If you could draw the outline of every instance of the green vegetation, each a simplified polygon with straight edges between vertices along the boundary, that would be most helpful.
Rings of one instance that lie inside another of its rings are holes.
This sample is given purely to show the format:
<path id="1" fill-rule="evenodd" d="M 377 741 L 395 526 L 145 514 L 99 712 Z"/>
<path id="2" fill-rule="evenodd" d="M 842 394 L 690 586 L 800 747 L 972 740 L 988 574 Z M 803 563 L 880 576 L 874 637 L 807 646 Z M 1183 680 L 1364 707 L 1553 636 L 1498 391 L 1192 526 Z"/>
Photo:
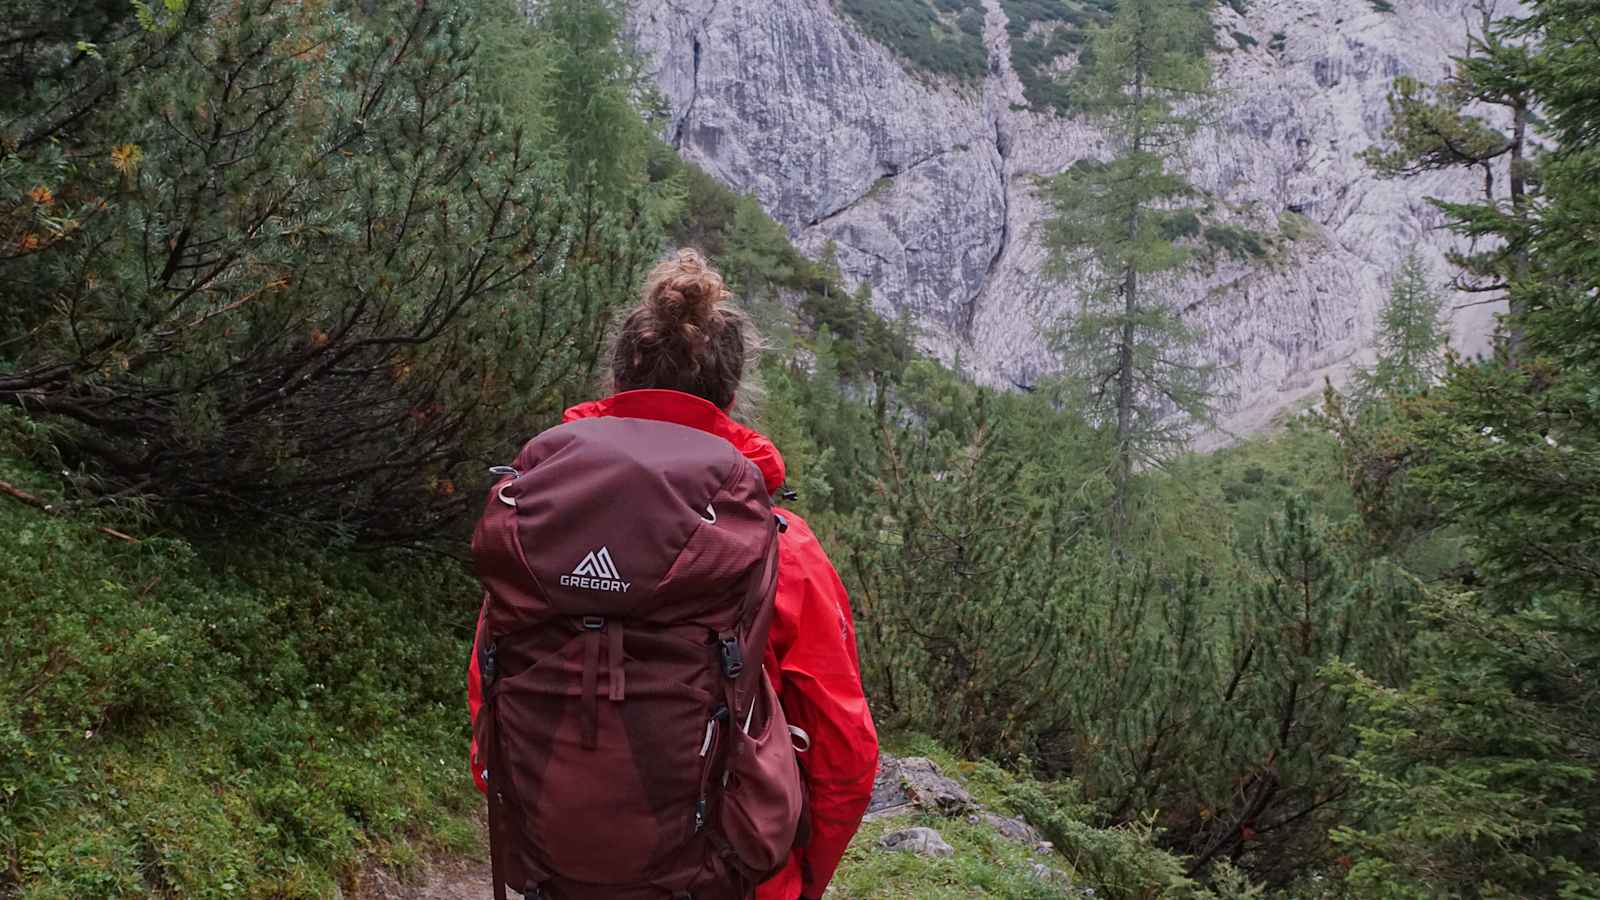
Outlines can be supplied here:
<path id="1" fill-rule="evenodd" d="M 1235 30 L 1231 34 L 1239 49 L 1248 51 L 1258 45 L 1259 41 L 1254 37 L 1246 33 Z"/>
<path id="2" fill-rule="evenodd" d="M 213 530 L 232 530 L 242 505 L 253 520 L 378 543 L 444 536 L 476 500 L 454 486 L 468 483 L 526 429 L 506 408 L 546 417 L 580 390 L 595 367 L 605 312 L 627 298 L 650 233 L 636 213 L 605 200 L 624 191 L 620 183 L 562 178 L 570 159 L 598 166 L 582 145 L 570 157 L 532 139 L 479 94 L 478 83 L 493 78 L 474 55 L 473 19 L 398 2 L 368 15 L 356 9 L 328 14 L 261 0 L 241 5 L 173 1 L 101 48 L 95 66 L 72 68 L 5 118 L 8 153 L 0 162 L 0 195 L 27 201 L 0 210 L 11 276 L 0 286 L 6 366 L 0 373 L 0 406 L 23 407 L 53 426 L 46 465 L 83 473 L 78 489 L 97 496 L 157 498 Z M 605 54 L 580 43 L 554 64 L 552 78 L 594 79 L 572 59 Z M 572 112 L 553 101 L 548 124 L 561 126 Z M 31 6 L 47 28 L 59 6 Z"/>
<path id="3" fill-rule="evenodd" d="M 1026 98 L 1032 107 L 1039 110 L 1053 109 L 1064 114 L 1073 108 L 1070 87 L 1065 79 L 1057 77 L 1055 68 L 1064 57 L 1074 56 L 1081 52 L 1093 28 L 1107 23 L 1116 4 L 1109 0 L 1002 0 L 1002 8 L 1007 16 L 1013 66 L 1022 80 Z"/>
<path id="4" fill-rule="evenodd" d="M 404 871 L 429 850 L 474 847 L 461 676 L 478 593 L 456 553 L 483 473 L 592 386 L 610 312 L 629 299 L 641 265 L 666 245 L 696 243 L 716 258 L 771 339 L 758 422 L 784 450 L 798 501 L 851 587 L 868 690 L 884 733 L 928 733 L 969 764 L 918 738 L 889 749 L 932 754 L 992 808 L 1029 819 L 1059 851 L 1037 857 L 964 820 L 937 824 L 959 855 L 945 861 L 879 853 L 872 824 L 853 846 L 835 889 L 843 897 L 1060 896 L 1035 861 L 1106 897 L 1462 898 L 1600 896 L 1600 733 L 1592 687 L 1600 681 L 1600 537 L 1599 166 L 1600 14 L 1581 0 L 1531 0 L 1526 19 L 1495 23 L 1444 85 L 1395 84 L 1395 127 L 1368 159 L 1386 175 L 1453 167 L 1498 174 L 1479 203 L 1440 204 L 1449 223 L 1478 249 L 1454 260 L 1461 286 L 1512 300 L 1502 339 L 1488 360 L 1439 359 L 1439 289 L 1415 263 L 1397 273 L 1373 369 L 1272 432 L 1208 456 L 1184 455 L 1161 432 L 1197 382 L 1171 377 L 1102 407 L 1083 373 L 997 393 L 913 352 L 909 329 L 873 313 L 869 286 L 848 290 L 831 251 L 807 260 L 761 207 L 680 160 L 644 127 L 652 101 L 619 41 L 619 6 L 590 0 L 551 0 L 529 26 L 509 0 L 452 5 L 172 1 L 123 14 L 103 4 L 0 2 L 9 77 L 0 89 L 0 379 L 0 894 L 10 900 L 80 897 L 329 897 L 374 858 Z M 1253 259 L 1317 232 L 1299 213 L 1279 215 L 1280 241 L 1219 221 L 1162 156 L 1192 128 L 1178 111 L 1204 90 L 1203 50 L 1187 6 L 1126 0 L 1086 49 L 1074 103 L 1109 126 L 1118 152 L 1054 182 L 1050 246 L 1096 287 L 1083 329 L 1148 379 L 1183 345 L 1158 312 L 1159 276 L 1209 252 Z M 1506 129 L 1472 117 L 1479 101 L 1506 107 Z M 1129 63 L 1167 92 L 1129 91 Z"/>
<path id="5" fill-rule="evenodd" d="M 1278 223 L 1280 234 L 1289 241 L 1294 242 L 1308 238 L 1315 234 L 1318 227 L 1316 223 L 1304 214 L 1291 210 L 1284 210 L 1278 214 Z"/>
<path id="6" fill-rule="evenodd" d="M 1173 165 L 1199 124 L 1197 115 L 1210 96 L 1210 70 L 1200 33 L 1207 33 L 1204 11 L 1191 5 L 1123 0 L 1111 24 L 1096 33 L 1079 79 L 1080 102 L 1111 139 L 1113 157 L 1107 162 L 1082 160 L 1046 183 L 1044 194 L 1052 214 L 1041 227 L 1050 277 L 1079 283 L 1081 303 L 1061 337 L 1061 355 L 1083 396 L 1077 401 L 1090 419 L 1114 424 L 1114 452 L 1108 466 L 1113 487 L 1109 517 L 1115 554 L 1124 549 L 1115 536 L 1128 529 L 1130 485 L 1136 466 L 1160 459 L 1194 422 L 1206 420 L 1216 391 L 1217 367 L 1189 360 L 1189 351 L 1198 341 L 1177 312 L 1159 300 L 1160 282 L 1190 265 L 1190 250 L 1178 240 L 1198 225 L 1196 190 Z M 1244 232 L 1209 227 L 1203 236 L 1244 242 Z"/>
<path id="7" fill-rule="evenodd" d="M 1204 242 L 1213 250 L 1227 253 L 1229 257 L 1239 260 L 1259 259 L 1267 255 L 1268 247 L 1260 234 L 1241 226 L 1230 224 L 1212 224 L 1205 227 L 1203 234 Z"/>
<path id="8" fill-rule="evenodd" d="M 148 537 L 130 546 L 88 524 L 52 517 L 8 499 L 0 507 L 0 709 L 0 892 L 29 900 L 96 895 L 324 897 L 369 854 L 403 870 L 427 848 L 471 848 L 477 835 L 462 819 L 479 801 L 464 778 L 461 680 L 477 593 L 457 565 L 395 556 L 360 557 L 281 547 L 265 553 L 243 545 L 207 549 L 175 537 Z M 48 495 L 54 482 L 36 471 L 0 461 L 0 479 Z"/>
<path id="9" fill-rule="evenodd" d="M 1144 822 L 1117 829 L 1099 829 L 1084 823 L 1096 813 L 1075 785 L 1066 782 L 1042 783 L 986 763 L 957 760 L 936 743 L 918 736 L 891 737 L 884 748 L 897 754 L 929 757 L 945 772 L 959 778 L 977 802 L 986 808 L 1027 821 L 1058 849 L 1058 854 L 1036 855 L 1015 842 L 1003 839 L 988 823 L 925 816 L 868 823 L 854 841 L 830 893 L 854 900 L 891 897 L 912 900 L 982 896 L 1052 899 L 1090 895 L 1120 900 L 1154 896 L 1211 900 L 1252 896 L 1230 872 L 1210 891 L 1183 875 L 1181 860 L 1157 847 L 1156 830 Z M 934 827 L 956 850 L 954 857 L 943 859 L 881 851 L 874 846 L 885 831 L 916 825 Z"/>
<path id="10" fill-rule="evenodd" d="M 1377 360 L 1372 367 L 1356 373 L 1352 394 L 1357 404 L 1368 405 L 1379 398 L 1418 395 L 1436 383 L 1444 368 L 1444 349 L 1449 336 L 1444 297 L 1430 282 L 1426 267 L 1420 258 L 1413 254 L 1408 256 L 1393 278 L 1390 293 L 1379 314 L 1380 333 Z"/>
<path id="11" fill-rule="evenodd" d="M 1369 4 L 1374 11 L 1378 13 L 1391 13 L 1395 12 L 1395 7 L 1391 0 L 1369 0 Z"/>
<path id="12" fill-rule="evenodd" d="M 1271 37 L 1268 47 L 1272 53 L 1280 55 L 1286 50 L 1287 34 L 1284 32 L 1275 32 Z"/>
<path id="13" fill-rule="evenodd" d="M 1488 196 L 1479 204 L 1441 204 L 1457 231 L 1505 240 L 1505 247 L 1463 260 L 1470 277 L 1499 279 L 1512 301 L 1507 340 L 1488 361 L 1451 360 L 1439 387 L 1408 396 L 1382 424 L 1366 429 L 1341 418 L 1363 511 L 1377 538 L 1400 547 L 1428 529 L 1457 528 L 1468 546 L 1467 571 L 1429 591 L 1417 611 L 1430 637 L 1409 681 L 1393 682 L 1363 671 L 1337 669 L 1338 682 L 1360 712 L 1361 749 L 1352 760 L 1365 815 L 1337 835 L 1356 859 L 1348 880 L 1358 897 L 1583 896 L 1600 891 L 1600 857 L 1585 836 L 1598 826 L 1597 722 L 1591 700 L 1600 643 L 1592 618 L 1600 553 L 1600 392 L 1600 345 L 1594 341 L 1600 265 L 1587 234 L 1596 226 L 1600 187 L 1593 177 L 1600 106 L 1593 79 L 1600 53 L 1585 36 L 1600 27 L 1600 14 L 1588 3 L 1540 0 L 1526 19 L 1496 23 L 1461 69 L 1463 82 L 1518 109 L 1524 101 L 1540 108 L 1549 150 L 1522 161 L 1519 132 L 1507 136 L 1502 149 L 1541 195 L 1539 204 Z M 1411 107 L 1384 162 L 1415 151 L 1418 165 L 1439 165 L 1441 146 L 1411 126 L 1424 122 L 1481 133 L 1451 105 Z M 1416 95 L 1402 82 L 1398 101 Z"/>
<path id="14" fill-rule="evenodd" d="M 839 9 L 853 18 L 865 34 L 893 50 L 913 66 L 938 76 L 947 76 L 966 81 L 982 80 L 987 69 L 987 52 L 983 41 L 984 19 L 983 5 L 977 0 L 839 0 Z"/>

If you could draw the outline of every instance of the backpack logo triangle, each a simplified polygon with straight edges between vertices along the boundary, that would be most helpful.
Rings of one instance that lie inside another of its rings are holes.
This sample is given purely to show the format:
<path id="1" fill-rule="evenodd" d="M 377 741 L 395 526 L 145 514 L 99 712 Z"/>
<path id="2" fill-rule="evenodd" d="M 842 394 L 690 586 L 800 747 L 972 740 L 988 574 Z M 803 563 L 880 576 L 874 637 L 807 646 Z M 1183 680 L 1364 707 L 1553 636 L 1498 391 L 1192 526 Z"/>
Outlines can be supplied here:
<path id="1" fill-rule="evenodd" d="M 577 587 L 592 590 L 615 592 L 626 592 L 632 584 L 623 580 L 612 559 L 608 548 L 603 546 L 599 550 L 589 552 L 571 574 L 562 576 L 559 582 L 564 586 Z"/>

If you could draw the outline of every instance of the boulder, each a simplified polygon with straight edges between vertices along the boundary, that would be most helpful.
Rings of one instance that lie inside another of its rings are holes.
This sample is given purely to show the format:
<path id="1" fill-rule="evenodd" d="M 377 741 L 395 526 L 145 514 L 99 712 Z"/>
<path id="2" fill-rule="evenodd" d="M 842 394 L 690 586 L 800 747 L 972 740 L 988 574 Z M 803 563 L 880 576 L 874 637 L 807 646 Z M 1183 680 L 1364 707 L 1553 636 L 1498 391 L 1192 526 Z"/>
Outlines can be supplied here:
<path id="1" fill-rule="evenodd" d="M 1037 830 L 1021 819 L 1007 817 L 988 812 L 970 816 L 967 819 L 973 824 L 986 824 L 1008 840 L 1031 847 L 1036 847 L 1043 842 L 1043 838 Z"/>
<path id="2" fill-rule="evenodd" d="M 937 857 L 946 857 L 953 856 L 955 851 L 936 830 L 926 827 L 915 827 L 889 832 L 880 841 L 881 846 L 891 851 L 916 853 L 921 855 Z"/>
<path id="3" fill-rule="evenodd" d="M 959 783 L 945 776 L 931 760 L 919 757 L 899 758 L 885 754 L 881 758 L 868 811 L 868 819 L 881 818 L 917 809 L 944 816 L 962 815 L 976 807 L 973 798 Z"/>

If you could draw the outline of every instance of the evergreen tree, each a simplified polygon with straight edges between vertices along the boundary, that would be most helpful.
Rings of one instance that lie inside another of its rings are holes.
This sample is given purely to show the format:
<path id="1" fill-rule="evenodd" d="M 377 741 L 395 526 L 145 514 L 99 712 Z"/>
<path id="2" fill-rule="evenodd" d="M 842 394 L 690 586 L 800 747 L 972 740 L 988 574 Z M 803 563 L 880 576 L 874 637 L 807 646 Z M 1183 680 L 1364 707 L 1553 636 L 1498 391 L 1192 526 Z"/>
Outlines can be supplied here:
<path id="1" fill-rule="evenodd" d="M 1195 4 L 1131 0 L 1119 4 L 1114 20 L 1090 40 L 1076 104 L 1104 127 L 1114 147 L 1110 161 L 1082 161 L 1047 183 L 1044 191 L 1054 216 L 1043 225 L 1043 240 L 1052 253 L 1049 270 L 1056 277 L 1080 276 L 1083 302 L 1060 341 L 1064 359 L 1086 393 L 1089 413 L 1115 427 L 1111 528 L 1119 546 L 1128 530 L 1130 482 L 1138 464 L 1156 459 L 1181 442 L 1192 422 L 1208 417 L 1216 367 L 1187 359 L 1196 337 L 1177 312 L 1161 301 L 1161 287 L 1188 265 L 1190 253 L 1180 242 L 1183 224 L 1195 219 L 1195 189 L 1174 167 L 1198 124 L 1194 111 L 1208 97 L 1209 71 L 1205 50 L 1210 31 L 1204 10 Z"/>
<path id="2" fill-rule="evenodd" d="M 1496 21 L 1491 0 L 1474 0 L 1478 31 L 1469 35 L 1467 52 L 1455 60 L 1455 72 L 1435 86 L 1406 75 L 1396 79 L 1388 100 L 1391 120 L 1384 133 L 1385 143 L 1368 149 L 1363 156 L 1381 177 L 1404 177 L 1437 170 L 1475 169 L 1483 179 L 1482 202 L 1492 206 L 1506 201 L 1512 214 L 1520 219 L 1529 212 L 1531 195 L 1537 180 L 1531 157 L 1530 127 L 1535 119 L 1533 88 L 1524 75 L 1529 65 L 1527 49 L 1506 22 Z M 1510 278 L 1525 266 L 1527 260 L 1514 241 L 1452 256 L 1461 270 L 1454 284 L 1456 290 L 1504 296 Z M 1498 180 L 1501 172 L 1506 176 L 1503 189 Z M 1455 207 L 1447 203 L 1437 203 L 1448 211 Z M 1488 111 L 1499 113 L 1492 122 Z"/>
<path id="3" fill-rule="evenodd" d="M 1355 397 L 1363 406 L 1382 399 L 1396 399 L 1420 393 L 1436 382 L 1444 368 L 1444 346 L 1448 339 L 1448 327 L 1444 310 L 1445 299 L 1430 282 L 1426 267 L 1415 253 L 1408 255 L 1394 275 L 1389 295 L 1380 311 L 1376 361 L 1372 367 L 1358 372 L 1355 378 Z"/>
<path id="4" fill-rule="evenodd" d="M 1531 0 L 1526 19 L 1498 23 L 1499 38 L 1524 50 L 1482 70 L 1509 92 L 1525 94 L 1541 118 L 1540 202 L 1520 210 L 1501 204 L 1448 206 L 1455 226 L 1468 234 L 1503 241 L 1526 262 L 1505 272 L 1513 303 L 1508 327 L 1524 335 L 1515 362 L 1504 349 L 1489 361 L 1451 364 L 1439 389 L 1410 404 L 1389 431 L 1407 463 L 1397 474 L 1431 498 L 1442 519 L 1468 537 L 1472 567 L 1434 590 L 1416 612 L 1428 626 L 1415 680 L 1396 682 L 1363 670 L 1344 672 L 1345 687 L 1362 712 L 1351 770 L 1361 781 L 1367 814 L 1342 834 L 1352 857 L 1351 883 L 1360 897 L 1600 897 L 1600 731 L 1594 686 L 1600 683 L 1600 629 L 1595 628 L 1594 605 L 1600 594 L 1600 326 L 1600 259 L 1593 236 L 1600 227 L 1600 47 L 1600 10 L 1586 0 Z"/>
<path id="5" fill-rule="evenodd" d="M 748 302 L 767 299 L 777 286 L 791 283 L 796 274 L 792 261 L 797 255 L 790 244 L 787 230 L 765 213 L 753 196 L 746 196 L 740 200 L 727 236 L 726 247 L 717 259 L 729 276 L 732 289 Z"/>

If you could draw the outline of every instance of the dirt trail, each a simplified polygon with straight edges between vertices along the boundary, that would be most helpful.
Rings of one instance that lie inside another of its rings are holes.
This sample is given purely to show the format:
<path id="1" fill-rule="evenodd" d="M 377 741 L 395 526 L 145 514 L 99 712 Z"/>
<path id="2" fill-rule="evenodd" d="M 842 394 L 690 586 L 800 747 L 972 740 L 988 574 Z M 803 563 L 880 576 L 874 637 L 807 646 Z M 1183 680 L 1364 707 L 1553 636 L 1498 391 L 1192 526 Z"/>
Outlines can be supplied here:
<path id="1" fill-rule="evenodd" d="M 356 900 L 488 900 L 492 895 L 492 883 L 488 863 L 477 860 L 458 860 L 449 862 L 436 862 L 430 866 L 427 876 L 421 884 L 403 883 L 381 870 L 374 870 L 365 877 L 359 890 L 355 892 Z"/>

